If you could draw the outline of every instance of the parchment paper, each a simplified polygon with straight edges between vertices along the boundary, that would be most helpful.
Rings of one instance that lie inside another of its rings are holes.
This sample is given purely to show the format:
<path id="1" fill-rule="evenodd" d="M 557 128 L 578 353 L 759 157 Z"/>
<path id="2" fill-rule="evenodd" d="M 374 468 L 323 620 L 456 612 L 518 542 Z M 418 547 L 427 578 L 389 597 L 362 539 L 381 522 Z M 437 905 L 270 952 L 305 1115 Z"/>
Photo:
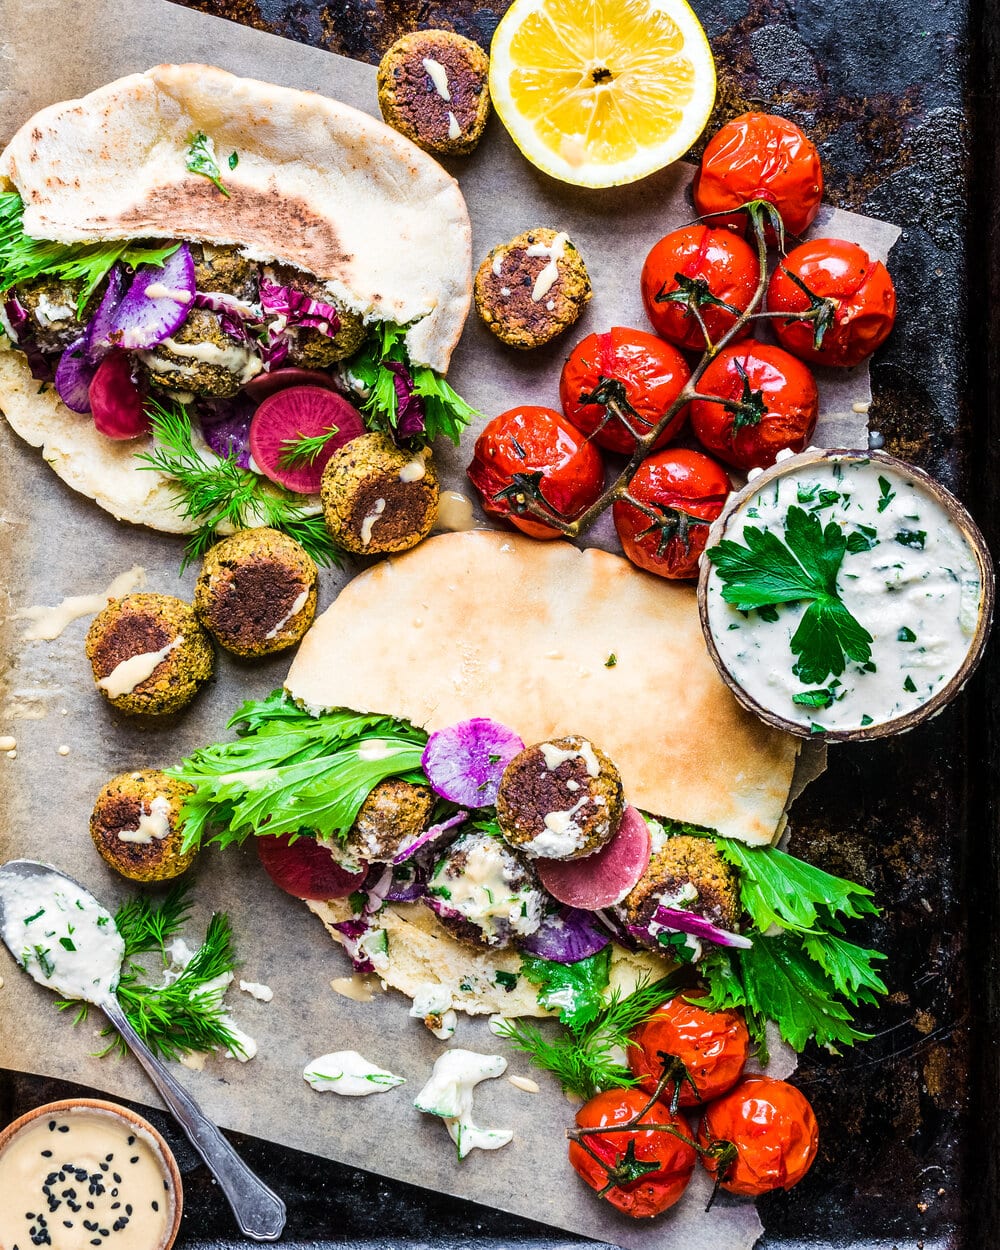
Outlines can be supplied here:
<path id="1" fill-rule="evenodd" d="M 197 906 L 189 937 L 201 937 L 211 908 L 229 911 L 242 961 L 239 977 L 271 985 L 275 1000 L 266 1005 L 232 989 L 229 998 L 235 1018 L 261 1045 L 251 1064 L 212 1058 L 202 1072 L 178 1070 L 179 1077 L 220 1124 L 440 1191 L 454 1194 L 623 1246 L 741 1250 L 754 1244 L 761 1227 L 753 1205 L 723 1196 L 710 1215 L 703 1214 L 707 1185 L 699 1175 L 674 1213 L 652 1224 L 634 1224 L 588 1195 L 569 1170 L 561 1133 L 574 1112 L 555 1085 L 512 1054 L 509 1072 L 535 1076 L 543 1091 L 526 1095 L 502 1079 L 479 1087 L 477 1122 L 516 1130 L 512 1146 L 458 1163 L 442 1125 L 412 1109 L 412 1100 L 444 1046 L 407 1015 L 408 1002 L 393 994 L 362 1005 L 333 993 L 328 983 L 350 969 L 305 907 L 268 886 L 252 848 L 204 854 L 195 872 Z M 82 644 L 87 622 L 78 620 L 54 643 L 20 643 L 15 609 L 100 589 L 135 562 L 146 567 L 149 588 L 190 597 L 194 573 L 178 578 L 179 543 L 165 536 L 121 525 L 64 486 L 0 421 L 0 549 L 9 572 L 4 590 L 7 665 L 0 733 L 17 736 L 16 760 L 0 756 L 0 860 L 22 855 L 50 861 L 73 874 L 113 907 L 128 889 L 95 855 L 86 827 L 94 796 L 109 776 L 131 767 L 164 766 L 222 735 L 225 721 L 242 699 L 260 697 L 282 682 L 288 658 L 248 666 L 220 657 L 217 678 L 176 722 L 141 731 L 112 712 L 94 692 Z M 638 269 L 652 242 L 693 215 L 685 196 L 691 170 L 679 165 L 632 188 L 585 194 L 548 180 L 521 160 L 495 119 L 477 154 L 451 166 L 466 194 L 474 226 L 474 258 L 528 226 L 545 224 L 568 230 L 588 263 L 596 295 L 579 327 L 545 351 L 526 355 L 504 349 L 473 316 L 453 363 L 452 382 L 489 417 L 518 400 L 557 405 L 557 374 L 566 351 L 583 334 L 615 324 L 646 325 L 638 293 Z M 8 40 L 0 66 L 3 141 L 36 109 L 161 61 L 207 61 L 240 73 L 327 93 L 376 114 L 375 69 L 155 0 L 68 5 L 58 0 L 6 0 L 1 26 Z M 0 1066 L 62 1077 L 152 1104 L 156 1096 L 132 1060 L 94 1059 L 96 1018 L 75 1030 L 52 1006 L 52 996 L 19 973 L 4 951 L 0 961 Z M 352 1047 L 409 1080 L 399 1091 L 366 1100 L 314 1093 L 300 1077 L 304 1064 L 322 1053 Z M 866 434 L 867 370 L 821 377 L 823 412 L 817 439 L 825 445 L 866 446 Z M 856 240 L 884 259 L 898 232 L 895 227 L 826 209 L 814 230 Z M 493 1053 L 504 1048 L 484 1024 L 462 1018 L 452 1044 Z M 471 435 L 460 451 L 438 450 L 446 485 L 462 491 Z M 322 576 L 321 608 L 331 600 L 343 578 Z M 608 545 L 608 528 L 587 541 Z"/>

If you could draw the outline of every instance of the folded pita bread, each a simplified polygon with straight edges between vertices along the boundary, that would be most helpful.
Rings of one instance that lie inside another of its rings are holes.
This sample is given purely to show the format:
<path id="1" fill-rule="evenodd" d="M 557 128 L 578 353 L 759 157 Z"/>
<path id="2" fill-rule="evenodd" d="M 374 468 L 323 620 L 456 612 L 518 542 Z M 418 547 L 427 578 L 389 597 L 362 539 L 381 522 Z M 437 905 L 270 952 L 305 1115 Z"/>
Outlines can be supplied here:
<path id="1" fill-rule="evenodd" d="M 202 65 L 162 65 L 107 85 L 78 100 L 52 105 L 25 122 L 0 156 L 0 189 L 17 189 L 25 203 L 24 230 L 31 237 L 67 242 L 164 236 L 244 247 L 254 258 L 292 263 L 326 282 L 335 298 L 369 319 L 413 323 L 405 339 L 412 361 L 444 372 L 463 328 L 471 297 L 471 228 L 459 185 L 431 158 L 401 135 L 365 114 L 317 94 L 277 87 Z M 69 412 L 50 391 L 41 395 L 20 352 L 0 350 L 0 406 L 17 433 L 37 447 L 63 479 L 120 518 L 174 532 L 187 529 L 174 510 L 165 480 L 133 464 L 141 439 L 118 448 L 96 433 L 89 418 Z M 200 130 L 211 138 L 220 157 L 228 199 L 205 177 L 188 172 L 185 163 L 191 136 Z M 237 167 L 228 170 L 228 153 L 238 153 Z"/>

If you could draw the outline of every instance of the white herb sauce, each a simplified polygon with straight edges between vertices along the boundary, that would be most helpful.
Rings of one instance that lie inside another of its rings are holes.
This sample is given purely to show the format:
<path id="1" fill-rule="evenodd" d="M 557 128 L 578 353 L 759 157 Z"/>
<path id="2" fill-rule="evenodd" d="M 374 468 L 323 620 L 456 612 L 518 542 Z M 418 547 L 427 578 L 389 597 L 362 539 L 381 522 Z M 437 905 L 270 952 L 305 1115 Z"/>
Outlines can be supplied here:
<path id="1" fill-rule="evenodd" d="M 482 1081 L 502 1076 L 508 1064 L 502 1056 L 492 1056 L 455 1048 L 439 1056 L 434 1065 L 431 1077 L 415 1099 L 414 1105 L 419 1111 L 442 1118 L 461 1160 L 473 1149 L 495 1150 L 512 1141 L 513 1131 L 504 1129 L 480 1129 L 472 1120 L 474 1087 Z"/>
<path id="2" fill-rule="evenodd" d="M 331 1092 L 345 1096 L 358 1097 L 387 1092 L 405 1083 L 405 1079 L 370 1063 L 358 1051 L 348 1050 L 323 1055 L 307 1065 L 303 1072 L 304 1079 L 316 1090 L 322 1092 Z"/>
<path id="3" fill-rule="evenodd" d="M 739 522 L 728 525 L 727 537 L 742 543 L 744 524 L 772 531 L 782 538 L 789 506 L 814 510 L 825 526 L 833 520 L 860 547 L 871 541 L 870 550 L 847 550 L 837 575 L 837 590 L 847 608 L 872 637 L 870 667 L 849 661 L 843 674 L 822 684 L 833 699 L 829 707 L 803 705 L 792 698 L 818 688 L 802 682 L 792 671 L 796 659 L 789 644 L 808 604 L 780 605 L 773 623 L 762 619 L 756 611 L 746 616 L 722 600 L 723 581 L 714 568 L 708 582 L 708 618 L 719 653 L 730 674 L 759 704 L 796 723 L 831 729 L 852 729 L 887 722 L 921 707 L 961 668 L 975 633 L 982 592 L 977 560 L 965 537 L 938 500 L 920 484 L 878 460 L 826 460 L 778 477 L 742 506 Z"/>
<path id="4" fill-rule="evenodd" d="M 93 897 L 56 873 L 27 876 L 4 875 L 0 880 L 0 902 L 3 918 L 2 938 L 17 960 L 36 982 L 72 1000 L 81 999 L 95 1004 L 114 995 L 126 949 L 112 917 Z"/>

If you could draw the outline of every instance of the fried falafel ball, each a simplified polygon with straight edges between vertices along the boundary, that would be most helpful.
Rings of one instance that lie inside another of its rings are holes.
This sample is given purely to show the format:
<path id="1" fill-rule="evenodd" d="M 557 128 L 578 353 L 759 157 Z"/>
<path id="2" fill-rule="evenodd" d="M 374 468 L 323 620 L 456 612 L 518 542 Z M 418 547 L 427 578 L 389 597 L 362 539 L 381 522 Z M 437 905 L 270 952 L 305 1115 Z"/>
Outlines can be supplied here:
<path id="1" fill-rule="evenodd" d="M 230 398 L 263 368 L 262 358 L 249 343 L 228 333 L 224 327 L 220 315 L 207 308 L 193 308 L 179 328 L 170 336 L 151 350 L 137 352 L 137 356 L 144 366 L 150 382 L 155 387 L 210 398 Z"/>
<path id="2" fill-rule="evenodd" d="M 196 289 L 203 294 L 221 293 L 254 303 L 259 297 L 259 268 L 257 263 L 241 253 L 237 247 L 230 245 L 213 245 L 206 243 L 193 243 L 188 245 L 194 262 Z"/>
<path id="3" fill-rule="evenodd" d="M 195 587 L 194 608 L 197 616 L 219 645 L 232 653 L 245 658 L 259 657 L 288 649 L 298 643 L 314 619 L 316 609 L 318 573 L 316 564 L 297 541 L 276 529 L 264 527 L 242 530 L 216 543 L 207 554 Z"/>
<path id="4" fill-rule="evenodd" d="M 477 311 L 492 332 L 507 345 L 523 350 L 528 350 L 549 342 L 577 321 L 592 295 L 590 278 L 581 255 L 566 234 L 549 228 L 535 228 L 519 235 L 509 242 L 493 248 L 481 264 L 475 279 L 474 294 Z"/>
<path id="5" fill-rule="evenodd" d="M 460 835 L 436 862 L 428 882 L 425 900 L 448 930 L 461 940 L 474 946 L 496 948 L 508 946 L 513 940 L 533 934 L 540 925 L 546 898 L 529 867 L 499 839 L 479 831 Z"/>
<path id="6" fill-rule="evenodd" d="M 427 451 L 415 454 L 401 450 L 383 433 L 369 433 L 353 439 L 335 452 L 324 469 L 321 485 L 321 495 L 326 526 L 335 543 L 343 549 L 356 554 L 378 554 L 404 551 L 414 546 L 427 536 L 436 521 L 440 494 L 436 471 Z"/>
<path id="7" fill-rule="evenodd" d="M 288 355 L 284 363 L 306 368 L 321 369 L 326 368 L 354 354 L 361 347 L 367 332 L 361 315 L 341 306 L 321 282 L 293 266 L 279 264 L 266 267 L 263 275 L 266 281 L 281 286 L 285 286 L 335 308 L 340 325 L 331 336 L 313 327 L 289 326 L 282 332 L 288 344 Z"/>
<path id="8" fill-rule="evenodd" d="M 96 616 L 88 631 L 85 645 L 97 688 L 117 710 L 130 715 L 160 716 L 183 710 L 213 672 L 214 654 L 211 642 L 189 605 L 170 595 L 141 592 L 112 601 Z"/>
<path id="9" fill-rule="evenodd" d="M 614 763 L 587 739 L 575 734 L 525 748 L 509 762 L 502 776 L 497 801 L 497 819 L 507 843 L 529 858 L 580 859 L 601 849 L 613 837 L 621 821 L 625 805 L 622 780 Z"/>
<path id="10" fill-rule="evenodd" d="M 60 353 L 81 337 L 84 325 L 94 312 L 105 290 L 106 282 L 102 282 L 88 300 L 81 317 L 77 318 L 77 306 L 84 280 L 62 281 L 50 276 L 43 276 L 12 289 L 6 298 L 16 298 L 32 320 L 32 335 L 39 349 L 47 353 Z"/>
<path id="11" fill-rule="evenodd" d="M 143 769 L 122 774 L 109 781 L 99 793 L 90 820 L 90 832 L 97 849 L 107 864 L 128 879 L 148 883 L 169 881 L 186 871 L 197 854 L 197 847 L 182 852 L 183 826 L 180 815 L 184 800 L 195 792 L 194 787 L 155 769 Z"/>
<path id="12" fill-rule="evenodd" d="M 660 850 L 653 855 L 643 876 L 621 905 L 627 923 L 644 931 L 634 935 L 642 944 L 654 949 L 659 949 L 657 925 L 652 921 L 659 905 L 687 910 L 728 931 L 735 931 L 740 920 L 739 878 L 735 869 L 727 863 L 709 839 L 690 835 L 678 835 L 668 838 Z M 669 932 L 668 927 L 660 925 L 659 932 Z"/>
<path id="13" fill-rule="evenodd" d="M 490 112 L 490 99 L 488 87 L 489 60 L 481 48 L 472 41 L 447 30 L 431 29 L 408 33 L 391 45 L 378 66 L 377 84 L 379 105 L 384 121 L 428 152 L 438 155 L 467 155 L 474 150 L 484 130 Z"/>
<path id="14" fill-rule="evenodd" d="M 366 863 L 381 863 L 390 862 L 406 841 L 417 836 L 426 829 L 435 803 L 435 797 L 430 787 L 410 783 L 394 776 L 378 783 L 365 799 L 347 836 L 346 847 Z"/>

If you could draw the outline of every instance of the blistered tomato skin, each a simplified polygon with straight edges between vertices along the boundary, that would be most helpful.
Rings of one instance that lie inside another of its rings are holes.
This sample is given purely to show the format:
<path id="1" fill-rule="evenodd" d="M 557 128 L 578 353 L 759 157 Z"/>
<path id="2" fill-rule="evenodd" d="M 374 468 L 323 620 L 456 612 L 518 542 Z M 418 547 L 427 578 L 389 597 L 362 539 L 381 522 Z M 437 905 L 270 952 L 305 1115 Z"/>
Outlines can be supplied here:
<path id="1" fill-rule="evenodd" d="M 728 225 L 742 232 L 746 226 L 746 214 L 733 212 L 750 200 L 764 200 L 774 205 L 781 214 L 786 233 L 800 237 L 815 218 L 822 200 L 823 178 L 819 155 L 815 146 L 795 124 L 779 116 L 759 113 L 747 113 L 736 118 L 721 128 L 706 147 L 693 186 L 694 202 L 699 215 L 723 214 L 711 217 L 710 224 L 718 226 Z M 773 232 L 768 231 L 769 240 L 773 242 Z"/>
<path id="2" fill-rule="evenodd" d="M 480 494 L 486 513 L 505 519 L 530 536 L 543 539 L 560 537 L 560 531 L 527 515 L 517 515 L 508 493 L 514 485 L 514 475 L 542 474 L 537 486 L 543 498 L 566 520 L 574 520 L 599 497 L 604 485 L 604 465 L 598 449 L 559 413 L 546 407 L 522 406 L 501 414 L 488 423 L 476 441 L 473 459 L 467 470 L 468 477 Z"/>
<path id="3" fill-rule="evenodd" d="M 789 321 L 777 317 L 770 322 L 781 345 L 800 359 L 820 364 L 852 368 L 872 354 L 887 338 L 895 321 L 896 297 L 891 278 L 882 262 L 872 260 L 859 245 L 843 240 L 821 239 L 807 241 L 789 253 L 773 272 L 767 291 L 768 311 L 791 313 Z M 828 301 L 826 315 L 829 319 L 818 350 L 814 343 L 816 324 L 811 320 L 795 319 L 795 314 L 809 311 L 812 301 L 789 274 L 798 278 L 818 300 Z"/>
<path id="4" fill-rule="evenodd" d="M 652 1103 L 633 1132 L 600 1133 L 600 1128 L 625 1125 L 649 1103 L 648 1095 L 636 1089 L 604 1091 L 582 1106 L 576 1116 L 577 1127 L 598 1130 L 586 1134 L 584 1139 L 591 1154 L 576 1140 L 570 1140 L 569 1157 L 571 1165 L 589 1186 L 600 1193 L 611 1182 L 616 1182 L 600 1196 L 632 1218 L 647 1218 L 658 1214 L 672 1206 L 679 1200 L 691 1177 L 698 1156 L 687 1125 L 659 1101 Z M 631 1146 L 640 1167 L 631 1166 L 627 1154 Z M 658 1164 L 655 1170 L 644 1171 L 642 1164 Z M 668 1125 L 671 1131 L 651 1129 L 655 1125 Z"/>
<path id="5" fill-rule="evenodd" d="M 698 560 L 705 546 L 711 522 L 721 513 L 732 486 L 726 471 L 708 456 L 693 450 L 675 448 L 662 451 L 644 459 L 629 484 L 629 496 L 653 511 L 655 519 L 630 502 L 618 500 L 613 507 L 614 524 L 626 556 L 641 569 L 671 579 L 695 578 L 698 574 Z"/>
<path id="6" fill-rule="evenodd" d="M 752 1197 L 778 1189 L 790 1189 L 804 1177 L 816 1156 L 818 1145 L 818 1126 L 810 1104 L 798 1089 L 786 1082 L 765 1077 L 749 1077 L 706 1107 L 698 1132 L 699 1144 L 714 1151 L 700 1156 L 703 1164 L 714 1177 L 722 1165 L 721 1188 L 736 1194 Z M 728 1142 L 734 1150 L 715 1155 Z"/>
<path id="7" fill-rule="evenodd" d="M 678 1084 L 680 1106 L 694 1106 L 717 1097 L 733 1087 L 740 1080 L 749 1052 L 749 1036 L 742 1014 L 734 1010 L 708 1011 L 679 995 L 665 1004 L 631 1036 L 634 1046 L 628 1048 L 628 1063 L 633 1074 L 640 1079 L 640 1087 L 652 1095 L 663 1074 L 664 1056 L 683 1065 L 690 1080 L 681 1078 Z M 676 1082 L 670 1081 L 659 1096 L 670 1103 Z"/>
<path id="8" fill-rule="evenodd" d="M 700 353 L 706 349 L 705 335 L 687 302 L 663 298 L 683 291 L 678 275 L 705 291 L 712 299 L 699 298 L 698 308 L 710 340 L 714 345 L 731 329 L 740 314 L 749 307 L 760 278 L 760 268 L 755 250 L 742 238 L 730 230 L 697 223 L 672 232 L 655 244 L 646 259 L 641 276 L 642 295 L 647 314 L 657 334 L 679 348 Z M 749 323 L 737 337 L 744 338 L 752 331 Z M 714 299 L 728 306 L 722 308 Z"/>
<path id="9" fill-rule="evenodd" d="M 563 368 L 560 383 L 560 403 L 569 422 L 603 448 L 626 454 L 635 450 L 636 437 L 617 416 L 609 416 L 602 404 L 581 402 L 581 396 L 591 394 L 604 379 L 615 379 L 624 385 L 627 400 L 637 415 L 633 419 L 635 433 L 642 437 L 652 430 L 683 389 L 690 376 L 690 368 L 678 350 L 655 335 L 625 327 L 616 327 L 607 332 L 589 335 L 574 348 Z M 657 440 L 655 447 L 662 446 L 678 434 L 686 418 L 686 406 L 676 414 Z"/>
<path id="10" fill-rule="evenodd" d="M 745 470 L 772 466 L 782 448 L 800 452 L 808 445 L 818 418 L 818 389 L 810 368 L 782 348 L 755 341 L 726 347 L 720 351 L 698 381 L 699 394 L 717 396 L 732 406 L 710 400 L 697 400 L 690 403 L 692 431 L 705 448 L 729 464 Z"/>

